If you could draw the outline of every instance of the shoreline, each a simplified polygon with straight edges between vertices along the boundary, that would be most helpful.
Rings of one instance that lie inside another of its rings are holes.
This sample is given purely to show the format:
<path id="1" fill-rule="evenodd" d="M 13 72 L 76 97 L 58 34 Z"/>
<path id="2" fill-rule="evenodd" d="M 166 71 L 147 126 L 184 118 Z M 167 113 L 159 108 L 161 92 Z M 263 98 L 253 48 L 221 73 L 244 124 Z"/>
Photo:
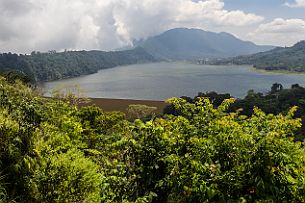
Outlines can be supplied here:
<path id="1" fill-rule="evenodd" d="M 106 112 L 119 111 L 126 113 L 127 113 L 127 110 L 128 106 L 133 104 L 138 105 L 144 105 L 157 108 L 155 112 L 156 113 L 162 113 L 164 108 L 168 105 L 165 101 L 151 100 L 143 100 L 123 99 L 103 98 L 88 98 L 89 102 L 83 103 L 78 106 L 83 107 L 93 105 L 95 105 L 101 108 L 102 108 L 102 110 Z"/>
<path id="2" fill-rule="evenodd" d="M 271 74 L 280 74 L 295 75 L 304 75 L 305 77 L 305 72 L 290 71 L 284 70 L 268 70 L 256 68 L 253 66 L 252 65 L 251 69 L 256 72 L 260 73 Z"/>

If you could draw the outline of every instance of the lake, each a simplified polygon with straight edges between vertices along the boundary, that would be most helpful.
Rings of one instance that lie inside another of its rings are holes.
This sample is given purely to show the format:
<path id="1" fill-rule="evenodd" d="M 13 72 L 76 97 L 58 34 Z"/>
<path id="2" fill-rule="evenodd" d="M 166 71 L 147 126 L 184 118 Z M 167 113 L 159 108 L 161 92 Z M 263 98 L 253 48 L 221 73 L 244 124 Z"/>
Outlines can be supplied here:
<path id="1" fill-rule="evenodd" d="M 219 93 L 229 93 L 236 97 L 241 98 L 246 95 L 248 90 L 252 89 L 256 91 L 265 93 L 269 91 L 273 83 L 281 83 L 285 88 L 289 88 L 293 84 L 299 84 L 305 87 L 305 75 L 301 74 L 293 74 L 271 73 L 257 71 L 249 66 L 220 66 L 200 65 L 185 63 L 165 63 L 141 64 L 117 67 L 109 69 L 104 69 L 94 74 L 73 78 L 43 83 L 43 87 L 46 93 L 45 95 L 50 95 L 51 89 L 78 84 L 84 95 L 88 97 L 103 98 L 141 99 L 144 100 L 163 100 L 172 97 L 188 96 L 193 97 L 199 92 L 215 91 Z"/>

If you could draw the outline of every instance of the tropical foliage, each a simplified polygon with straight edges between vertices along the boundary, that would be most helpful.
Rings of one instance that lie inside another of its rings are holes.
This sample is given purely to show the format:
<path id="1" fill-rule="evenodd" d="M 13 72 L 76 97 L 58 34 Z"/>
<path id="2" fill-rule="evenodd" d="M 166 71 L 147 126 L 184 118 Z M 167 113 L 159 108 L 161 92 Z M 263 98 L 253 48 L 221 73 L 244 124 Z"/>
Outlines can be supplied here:
<path id="1" fill-rule="evenodd" d="M 148 121 L 137 119 L 133 121 L 126 120 L 124 114 L 119 112 L 107 113 L 95 106 L 79 108 L 68 100 L 64 101 L 60 98 L 48 99 L 41 97 L 29 87 L 20 82 L 8 83 L 5 78 L 0 78 L 0 159 L 0 197 L 2 202 L 122 202 L 127 203 L 170 202 L 305 202 L 304 180 L 305 174 L 305 155 L 303 143 L 294 141 L 294 133 L 301 125 L 300 119 L 293 119 L 296 107 L 291 108 L 286 114 L 273 115 L 265 113 L 258 108 L 254 108 L 253 114 L 247 117 L 237 112 L 226 113 L 234 99 L 225 99 L 217 108 L 206 98 L 199 98 L 192 104 L 183 99 L 173 98 L 168 101 L 181 115 L 167 115 L 155 117 Z"/>
<path id="2" fill-rule="evenodd" d="M 243 115 L 250 117 L 253 113 L 253 109 L 257 107 L 264 111 L 265 113 L 270 114 L 277 114 L 282 113 L 286 114 L 292 106 L 297 106 L 298 108 L 295 114 L 294 118 L 302 118 L 302 127 L 297 131 L 296 136 L 297 139 L 301 139 L 305 138 L 305 88 L 297 84 L 292 85 L 290 89 L 284 89 L 282 85 L 278 83 L 274 83 L 270 89 L 270 91 L 264 94 L 253 90 L 249 90 L 246 96 L 242 99 L 238 99 L 229 107 L 228 112 L 232 112 L 239 111 Z M 205 93 L 199 92 L 197 96 L 193 98 L 187 97 L 180 97 L 186 100 L 190 103 L 195 103 L 198 98 L 205 97 L 210 98 L 211 102 L 216 107 L 220 105 L 226 99 L 232 98 L 231 94 L 219 94 L 215 92 L 209 92 Z M 164 110 L 165 114 L 180 115 L 181 113 L 179 110 L 175 109 L 173 105 L 168 105 Z"/>

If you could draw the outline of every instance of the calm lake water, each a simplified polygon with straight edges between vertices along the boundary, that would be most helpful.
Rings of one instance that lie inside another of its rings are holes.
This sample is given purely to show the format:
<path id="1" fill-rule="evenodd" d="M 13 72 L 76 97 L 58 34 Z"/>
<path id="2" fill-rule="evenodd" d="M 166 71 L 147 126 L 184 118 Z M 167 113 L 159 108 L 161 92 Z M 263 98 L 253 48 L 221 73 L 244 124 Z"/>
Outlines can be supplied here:
<path id="1" fill-rule="evenodd" d="M 182 63 L 154 63 L 150 64 L 145 64 L 124 66 L 108 69 L 101 70 L 95 74 L 68 79 L 44 83 L 43 87 L 47 95 L 50 95 L 51 90 L 55 88 L 77 84 L 79 85 L 84 95 L 88 97 L 105 98 L 143 99 L 152 100 L 163 100 L 172 97 L 189 96 L 194 97 L 199 92 L 215 91 L 219 93 L 229 93 L 234 96 L 240 98 L 244 97 L 250 89 L 260 92 L 268 92 L 273 83 L 280 83 L 286 88 L 297 83 L 305 87 L 305 75 L 299 74 L 291 74 L 271 73 L 259 72 L 248 66 L 217 66 L 201 65 Z"/>

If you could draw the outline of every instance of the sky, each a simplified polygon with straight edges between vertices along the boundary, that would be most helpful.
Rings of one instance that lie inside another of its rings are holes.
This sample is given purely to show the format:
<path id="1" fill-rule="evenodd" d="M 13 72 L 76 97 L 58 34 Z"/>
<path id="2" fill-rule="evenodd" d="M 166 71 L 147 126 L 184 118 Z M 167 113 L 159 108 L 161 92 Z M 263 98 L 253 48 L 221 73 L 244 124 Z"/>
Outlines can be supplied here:
<path id="1" fill-rule="evenodd" d="M 0 0 L 0 52 L 29 53 L 33 51 L 64 50 L 114 50 L 121 47 L 131 45 L 134 40 L 145 39 L 170 29 L 179 27 L 196 28 L 216 32 L 228 32 L 243 40 L 252 41 L 258 44 L 281 46 L 290 46 L 301 40 L 305 40 L 305 0 Z"/>

